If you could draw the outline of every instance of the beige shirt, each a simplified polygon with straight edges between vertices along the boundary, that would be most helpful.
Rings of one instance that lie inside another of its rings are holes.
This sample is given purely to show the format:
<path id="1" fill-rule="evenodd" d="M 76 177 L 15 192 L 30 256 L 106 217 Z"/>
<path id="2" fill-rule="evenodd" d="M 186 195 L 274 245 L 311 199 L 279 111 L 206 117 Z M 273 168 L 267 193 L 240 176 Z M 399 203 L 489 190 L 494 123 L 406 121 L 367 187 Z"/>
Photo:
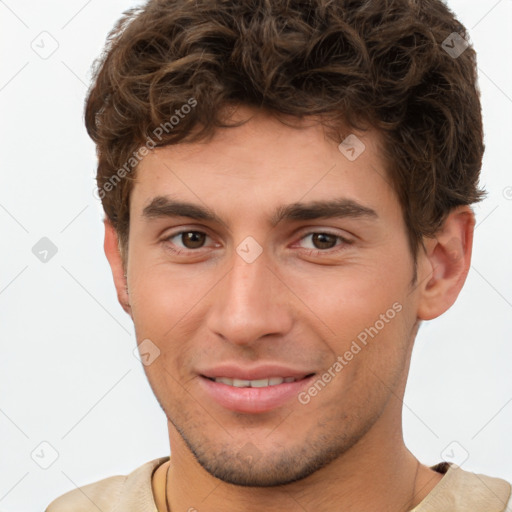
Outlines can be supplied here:
<path id="1" fill-rule="evenodd" d="M 163 457 L 146 463 L 126 476 L 115 476 L 72 490 L 53 501 L 45 512 L 126 512 L 157 512 L 152 490 L 152 476 L 157 467 L 168 461 L 170 457 Z M 447 463 L 441 463 L 431 468 L 445 475 L 420 504 L 410 512 L 512 512 L 511 485 L 505 480 L 469 472 Z"/>

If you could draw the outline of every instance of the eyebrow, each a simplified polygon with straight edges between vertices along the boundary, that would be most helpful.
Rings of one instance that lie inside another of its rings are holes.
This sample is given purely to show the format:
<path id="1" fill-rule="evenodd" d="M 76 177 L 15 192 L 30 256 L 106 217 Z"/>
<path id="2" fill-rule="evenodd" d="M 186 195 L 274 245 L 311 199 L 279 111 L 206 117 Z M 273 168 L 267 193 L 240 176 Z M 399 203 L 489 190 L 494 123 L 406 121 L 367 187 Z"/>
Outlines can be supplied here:
<path id="1" fill-rule="evenodd" d="M 270 218 L 269 222 L 272 227 L 283 221 L 301 221 L 332 218 L 349 218 L 378 219 L 379 217 L 376 211 L 353 200 L 346 198 L 338 198 L 330 200 L 320 200 L 304 203 L 298 202 L 278 207 Z M 185 217 L 197 220 L 208 221 L 226 226 L 225 222 L 209 208 L 195 204 L 172 199 L 166 196 L 156 196 L 143 210 L 143 218 L 150 219 L 165 217 Z"/>

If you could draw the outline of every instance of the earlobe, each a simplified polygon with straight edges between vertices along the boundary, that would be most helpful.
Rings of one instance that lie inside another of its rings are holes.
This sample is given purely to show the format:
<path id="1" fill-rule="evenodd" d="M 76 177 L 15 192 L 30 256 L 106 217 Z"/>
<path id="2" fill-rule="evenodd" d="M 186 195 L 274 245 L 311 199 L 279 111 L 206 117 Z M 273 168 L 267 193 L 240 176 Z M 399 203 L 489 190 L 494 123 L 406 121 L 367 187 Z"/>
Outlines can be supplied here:
<path id="1" fill-rule="evenodd" d="M 120 250 L 118 236 L 114 228 L 109 220 L 105 218 L 104 223 L 105 228 L 104 247 L 105 254 L 108 260 L 110 265 L 117 294 L 118 300 L 125 312 L 131 315 L 131 310 L 126 276 L 123 259 Z"/>
<path id="2" fill-rule="evenodd" d="M 433 238 L 429 238 L 424 241 L 425 250 L 419 256 L 421 271 L 419 275 L 420 289 L 418 316 L 419 320 L 430 320 L 441 315 L 453 305 L 463 286 L 470 268 L 475 219 L 473 211 L 466 205 L 455 209 L 448 215 L 443 225 Z"/>

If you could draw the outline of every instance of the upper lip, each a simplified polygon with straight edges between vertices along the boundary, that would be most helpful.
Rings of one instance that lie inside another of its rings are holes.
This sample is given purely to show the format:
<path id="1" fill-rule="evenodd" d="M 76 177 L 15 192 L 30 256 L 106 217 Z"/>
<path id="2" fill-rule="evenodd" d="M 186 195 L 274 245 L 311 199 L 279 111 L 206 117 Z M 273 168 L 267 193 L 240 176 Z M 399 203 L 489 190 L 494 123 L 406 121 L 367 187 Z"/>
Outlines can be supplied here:
<path id="1" fill-rule="evenodd" d="M 212 379 L 222 377 L 244 380 L 256 380 L 274 377 L 281 377 L 285 378 L 292 377 L 296 379 L 300 379 L 315 373 L 310 370 L 303 370 L 275 364 L 266 364 L 250 367 L 243 367 L 239 365 L 227 363 L 210 368 L 198 371 L 200 375 Z"/>

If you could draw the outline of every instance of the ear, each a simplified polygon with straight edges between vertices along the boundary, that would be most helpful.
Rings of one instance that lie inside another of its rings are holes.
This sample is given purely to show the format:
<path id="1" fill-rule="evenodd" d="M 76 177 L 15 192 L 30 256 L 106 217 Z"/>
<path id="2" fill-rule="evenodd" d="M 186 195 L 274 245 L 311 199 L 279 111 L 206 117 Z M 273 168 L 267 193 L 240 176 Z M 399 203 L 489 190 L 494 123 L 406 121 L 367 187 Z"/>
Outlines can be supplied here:
<path id="1" fill-rule="evenodd" d="M 462 206 L 453 210 L 447 217 L 439 231 L 431 238 L 424 239 L 425 251 L 420 253 L 418 257 L 422 262 L 417 266 L 422 269 L 418 276 L 419 297 L 418 320 L 430 320 L 441 315 L 453 305 L 463 286 L 470 268 L 475 218 L 473 211 L 467 206 Z"/>
<path id="2" fill-rule="evenodd" d="M 116 288 L 118 300 L 125 312 L 131 316 L 131 310 L 127 285 L 127 279 L 125 276 L 125 270 L 119 246 L 119 241 L 117 233 L 109 220 L 105 218 L 104 223 L 105 229 L 104 246 L 104 250 L 112 271 L 114 282 Z"/>

